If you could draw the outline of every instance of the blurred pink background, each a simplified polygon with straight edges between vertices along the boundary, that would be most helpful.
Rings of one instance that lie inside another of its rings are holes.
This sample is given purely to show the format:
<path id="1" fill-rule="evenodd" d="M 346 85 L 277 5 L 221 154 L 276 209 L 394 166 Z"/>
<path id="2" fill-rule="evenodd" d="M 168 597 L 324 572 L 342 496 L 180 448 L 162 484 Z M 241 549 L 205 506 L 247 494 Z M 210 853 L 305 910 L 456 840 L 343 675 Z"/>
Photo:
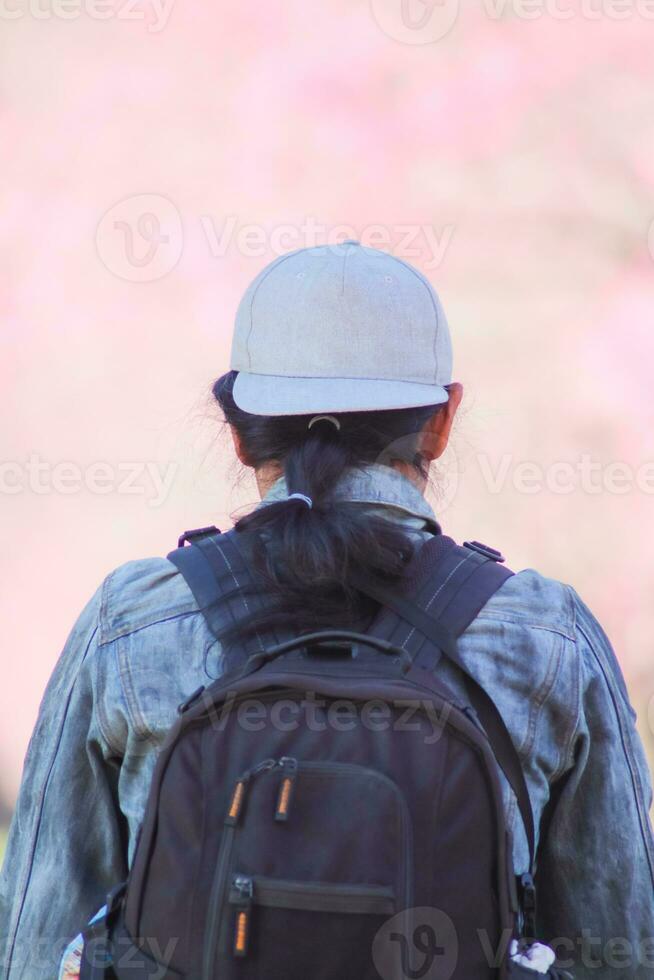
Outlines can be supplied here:
<path id="1" fill-rule="evenodd" d="M 233 316 L 241 292 L 262 266 L 282 250 L 350 237 L 391 249 L 429 275 L 444 300 L 455 343 L 455 376 L 467 387 L 463 413 L 430 498 L 448 534 L 479 539 L 503 550 L 512 568 L 532 567 L 574 585 L 608 631 L 624 669 L 650 752 L 654 719 L 653 595 L 654 428 L 652 424 L 654 181 L 652 22 L 644 3 L 544 3 L 365 0 L 222 5 L 175 0 L 6 0 L 0 13 L 2 118 L 6 147 L 2 185 L 2 421 L 1 482 L 3 682 L 0 692 L 0 793 L 11 806 L 42 692 L 72 622 L 104 576 L 120 562 L 170 551 L 181 529 L 211 523 L 229 527 L 231 513 L 257 501 L 255 481 L 237 467 L 208 396 L 210 381 L 227 369 Z M 593 477 L 580 473 L 584 456 Z"/>

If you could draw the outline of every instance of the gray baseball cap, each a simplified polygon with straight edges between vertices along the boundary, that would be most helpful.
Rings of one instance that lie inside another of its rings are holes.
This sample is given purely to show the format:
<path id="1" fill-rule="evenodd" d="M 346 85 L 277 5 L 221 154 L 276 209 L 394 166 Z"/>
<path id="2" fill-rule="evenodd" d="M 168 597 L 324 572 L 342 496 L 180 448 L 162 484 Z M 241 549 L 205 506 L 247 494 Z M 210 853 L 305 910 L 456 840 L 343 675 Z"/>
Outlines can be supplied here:
<path id="1" fill-rule="evenodd" d="M 340 244 L 305 248 L 279 257 L 262 270 L 246 290 L 237 312 L 230 367 L 238 372 L 232 397 L 240 408 L 255 415 L 284 415 L 393 409 L 442 403 L 449 399 L 444 386 L 452 381 L 452 351 L 448 325 L 439 300 L 429 281 L 408 263 L 382 251 L 350 241 Z"/>

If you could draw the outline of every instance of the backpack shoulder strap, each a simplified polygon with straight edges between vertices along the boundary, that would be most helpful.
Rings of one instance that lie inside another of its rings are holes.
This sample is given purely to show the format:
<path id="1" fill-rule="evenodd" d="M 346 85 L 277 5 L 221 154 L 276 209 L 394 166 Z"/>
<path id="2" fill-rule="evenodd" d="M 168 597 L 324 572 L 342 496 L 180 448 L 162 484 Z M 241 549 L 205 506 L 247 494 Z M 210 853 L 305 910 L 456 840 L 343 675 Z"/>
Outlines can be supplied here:
<path id="1" fill-rule="evenodd" d="M 406 586 L 401 589 L 372 585 L 361 579 L 356 584 L 358 588 L 395 612 L 418 629 L 432 644 L 421 648 L 414 662 L 416 668 L 433 669 L 443 653 L 463 672 L 470 701 L 488 738 L 497 761 L 516 797 L 528 841 L 531 874 L 534 868 L 535 836 L 533 813 L 520 760 L 508 730 L 494 701 L 469 672 L 458 652 L 456 640 L 469 626 L 490 598 L 514 572 L 500 565 L 501 554 L 474 541 L 459 547 L 450 539 L 438 535 L 425 543 L 419 551 L 414 574 L 408 577 Z M 442 643 L 443 629 L 450 636 L 450 643 Z"/>
<path id="2" fill-rule="evenodd" d="M 218 596 L 219 592 L 213 568 L 205 552 L 200 546 L 203 540 L 211 536 L 218 536 L 222 533 L 215 527 L 186 531 L 180 536 L 177 548 L 166 556 L 178 569 L 188 584 L 200 610 L 204 613 Z M 184 547 L 187 541 L 197 547 Z"/>
<path id="3" fill-rule="evenodd" d="M 240 619 L 258 608 L 263 599 L 248 588 L 252 580 L 246 561 L 234 541 L 234 532 L 221 533 L 217 528 L 211 527 L 185 533 L 180 540 L 181 546 L 169 553 L 167 557 L 178 569 L 185 579 L 212 634 L 217 638 L 229 619 Z M 240 655 L 245 659 L 264 650 L 261 637 L 257 634 L 244 641 Z M 184 541 L 189 541 L 190 547 L 184 547 Z"/>

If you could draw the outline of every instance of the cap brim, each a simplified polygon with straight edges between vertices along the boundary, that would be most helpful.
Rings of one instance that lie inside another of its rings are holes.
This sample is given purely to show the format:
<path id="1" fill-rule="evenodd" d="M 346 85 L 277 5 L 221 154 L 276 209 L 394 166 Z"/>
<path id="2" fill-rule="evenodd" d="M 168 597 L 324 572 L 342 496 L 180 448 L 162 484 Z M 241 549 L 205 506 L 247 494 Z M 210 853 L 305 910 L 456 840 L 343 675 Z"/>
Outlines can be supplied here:
<path id="1" fill-rule="evenodd" d="M 299 415 L 321 412 L 348 412 L 398 409 L 445 403 L 450 396 L 443 386 L 391 380 L 314 378 L 277 376 L 239 372 L 233 386 L 233 397 L 238 407 L 251 414 L 268 416 Z"/>

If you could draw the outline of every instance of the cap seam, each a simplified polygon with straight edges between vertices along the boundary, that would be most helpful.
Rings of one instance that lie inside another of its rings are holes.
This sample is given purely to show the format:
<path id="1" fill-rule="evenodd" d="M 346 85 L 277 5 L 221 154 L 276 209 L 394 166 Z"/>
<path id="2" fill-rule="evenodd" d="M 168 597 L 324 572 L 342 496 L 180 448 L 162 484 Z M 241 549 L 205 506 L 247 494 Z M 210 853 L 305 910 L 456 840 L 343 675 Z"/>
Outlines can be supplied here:
<path id="1" fill-rule="evenodd" d="M 439 310 L 434 298 L 433 292 L 433 288 L 427 278 L 405 261 L 391 253 L 387 253 L 394 259 L 401 264 L 423 285 L 427 292 L 434 310 L 436 321 L 436 330 L 433 345 L 434 369 L 434 384 L 440 384 L 436 379 L 438 370 L 437 345 L 442 325 Z"/>
<path id="2" fill-rule="evenodd" d="M 303 249 L 299 249 L 278 257 L 278 259 L 270 264 L 262 273 L 260 278 L 253 290 L 250 297 L 249 308 L 249 318 L 250 322 L 247 336 L 245 339 L 245 348 L 248 360 L 248 368 L 251 363 L 251 356 L 249 344 L 251 335 L 253 330 L 253 303 L 256 295 L 259 289 L 268 276 L 282 264 Z"/>
<path id="3" fill-rule="evenodd" d="M 425 382 L 413 381 L 391 377 L 373 377 L 347 376 L 342 374 L 334 375 L 296 375 L 284 374 L 282 375 L 251 371 L 242 371 L 238 373 L 254 376 L 273 378 L 284 380 L 290 379 L 307 380 L 338 380 L 371 381 L 389 382 L 395 384 L 405 384 L 413 386 L 419 385 L 426 388 L 432 388 L 435 386 L 441 388 L 445 388 L 445 386 L 436 381 L 432 382 Z"/>

